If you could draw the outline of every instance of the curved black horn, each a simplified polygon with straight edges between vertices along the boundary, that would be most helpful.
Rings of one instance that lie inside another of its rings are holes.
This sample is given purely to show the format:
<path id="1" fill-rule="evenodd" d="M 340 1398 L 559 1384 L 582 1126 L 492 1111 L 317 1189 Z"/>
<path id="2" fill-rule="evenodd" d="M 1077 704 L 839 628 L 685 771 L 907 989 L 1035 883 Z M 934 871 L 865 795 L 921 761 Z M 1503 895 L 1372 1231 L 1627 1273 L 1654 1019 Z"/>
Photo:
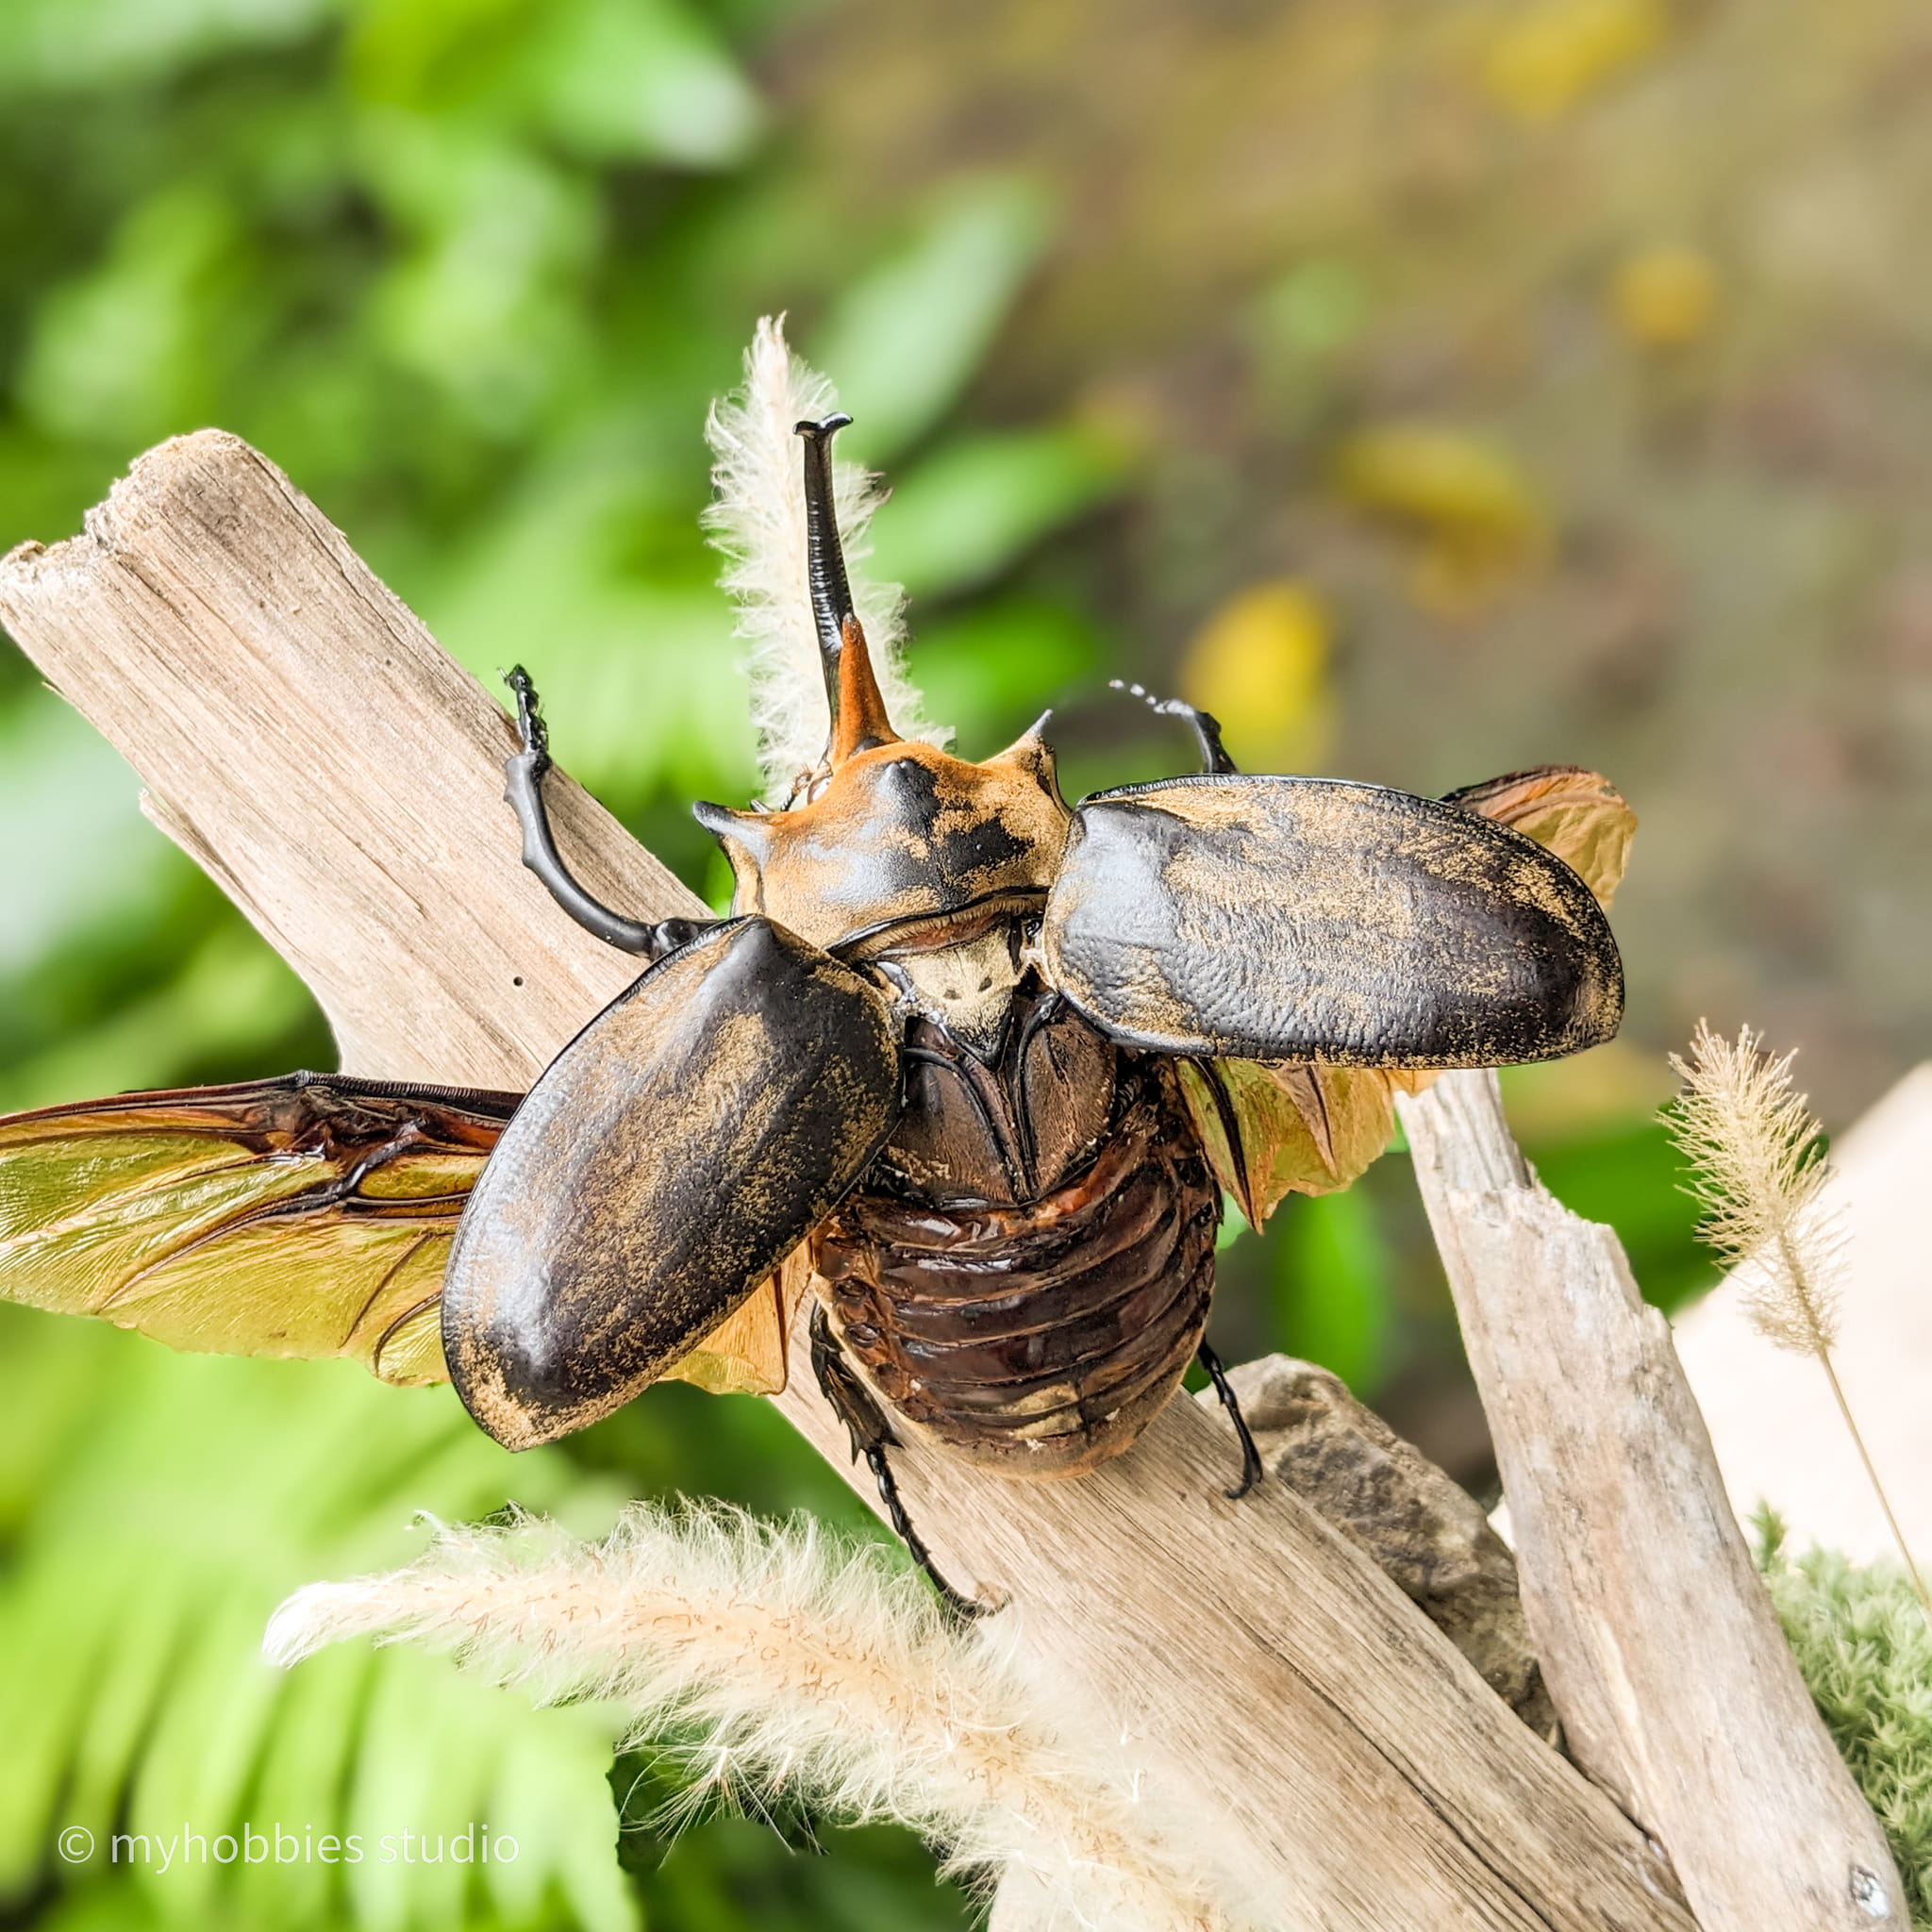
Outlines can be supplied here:
<path id="1" fill-rule="evenodd" d="M 854 608 L 836 519 L 831 452 L 832 436 L 853 421 L 848 414 L 835 413 L 818 422 L 801 421 L 794 430 L 805 441 L 804 483 L 806 494 L 808 581 L 835 733 L 838 703 L 838 663 L 843 648 L 843 624 Z"/>
<path id="2" fill-rule="evenodd" d="M 873 672 L 864 636 L 853 605 L 837 522 L 831 454 L 831 437 L 853 419 L 836 412 L 818 422 L 799 421 L 794 431 L 806 441 L 804 475 L 807 514 L 808 574 L 830 719 L 826 759 L 834 768 L 857 752 L 895 739 Z"/>

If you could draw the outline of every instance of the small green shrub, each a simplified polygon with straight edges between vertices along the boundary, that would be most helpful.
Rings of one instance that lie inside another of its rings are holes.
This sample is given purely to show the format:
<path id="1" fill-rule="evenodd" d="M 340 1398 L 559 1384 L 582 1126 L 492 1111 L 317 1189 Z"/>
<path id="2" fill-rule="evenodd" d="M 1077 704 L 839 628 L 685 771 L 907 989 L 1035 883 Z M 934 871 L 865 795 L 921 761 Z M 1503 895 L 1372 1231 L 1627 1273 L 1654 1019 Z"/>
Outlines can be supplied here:
<path id="1" fill-rule="evenodd" d="M 1932 1635 L 1909 1580 L 1895 1562 L 1858 1568 L 1839 1553 L 1815 1549 L 1793 1560 L 1783 1553 L 1783 1525 L 1768 1510 L 1760 1517 L 1761 1562 L 1772 1596 L 1799 1665 L 1833 1739 L 1887 1834 L 1907 1888 L 1914 1932 L 1932 1929 Z"/>

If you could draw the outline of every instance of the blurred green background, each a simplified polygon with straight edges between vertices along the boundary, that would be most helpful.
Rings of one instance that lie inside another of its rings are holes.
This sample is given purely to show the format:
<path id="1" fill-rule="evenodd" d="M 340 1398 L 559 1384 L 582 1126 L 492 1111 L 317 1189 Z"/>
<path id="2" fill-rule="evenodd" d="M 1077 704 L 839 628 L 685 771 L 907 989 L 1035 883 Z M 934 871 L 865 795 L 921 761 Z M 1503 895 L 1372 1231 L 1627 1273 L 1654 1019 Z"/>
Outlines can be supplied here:
<path id="1" fill-rule="evenodd" d="M 1701 1014 L 1796 1045 L 1827 1119 L 1840 1125 L 1927 1049 L 1932 938 L 1932 260 L 1917 241 L 1932 181 L 1932 19 L 1885 0 L 0 0 L 0 545 L 64 537 L 143 446 L 213 422 L 269 452 L 479 675 L 520 658 L 540 682 L 561 758 L 708 897 L 724 881 L 688 800 L 747 798 L 754 775 L 728 617 L 696 524 L 708 491 L 701 421 L 767 309 L 840 385 L 855 450 L 891 475 L 874 568 L 913 594 L 913 674 L 974 757 L 1057 705 L 1070 792 L 1186 768 L 1185 738 L 1105 689 L 1119 675 L 1208 705 L 1249 767 L 1336 772 L 1433 792 L 1528 763 L 1578 761 L 1612 774 L 1644 820 L 1616 918 L 1632 985 L 1624 1039 L 1576 1062 L 1507 1077 L 1518 1130 L 1557 1193 L 1621 1230 L 1648 1293 L 1668 1306 L 1707 1281 L 1659 1129 L 1664 1055 Z M 514 1497 L 594 1531 L 627 1494 L 705 1491 L 867 1525 L 851 1495 L 762 1406 L 667 1386 L 580 1439 L 509 1461 L 440 1392 L 382 1390 L 349 1368 L 180 1357 L 133 1337 L 0 1307 L 0 1924 L 42 1927 L 941 1926 L 966 1919 L 923 1848 L 894 1831 L 823 1832 L 824 1857 L 740 1820 L 695 1826 L 668 1856 L 635 1816 L 619 1866 L 605 1713 L 538 1713 L 416 1656 L 342 1651 L 279 1675 L 255 1656 L 267 1610 L 296 1583 L 398 1560 L 421 1543 L 413 1512 L 475 1517 Z M 139 816 L 132 774 L 0 643 L 0 1108 L 334 1062 L 305 991 L 200 874 Z M 1475 1490 L 1494 1477 L 1439 1271 L 1399 1152 L 1347 1194 L 1289 1207 L 1225 1252 L 1215 1339 L 1230 1358 L 1279 1347 L 1324 1360 Z M 158 1866 L 170 1834 L 285 1826 L 446 1834 L 475 1819 L 519 1840 L 515 1862 Z M 113 1829 L 148 1834 L 145 1867 L 108 1862 Z M 54 1840 L 71 1824 L 95 1834 L 92 1857 L 64 1863 Z"/>

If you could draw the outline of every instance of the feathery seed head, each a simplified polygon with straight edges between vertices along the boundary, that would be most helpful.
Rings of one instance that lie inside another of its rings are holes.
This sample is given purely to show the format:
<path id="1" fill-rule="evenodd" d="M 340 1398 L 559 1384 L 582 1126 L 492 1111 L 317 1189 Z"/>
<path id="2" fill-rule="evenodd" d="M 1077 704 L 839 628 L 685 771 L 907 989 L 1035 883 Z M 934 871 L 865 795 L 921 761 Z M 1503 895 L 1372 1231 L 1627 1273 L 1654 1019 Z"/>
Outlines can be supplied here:
<path id="1" fill-rule="evenodd" d="M 1732 1042 L 1699 1022 L 1688 1060 L 1672 1054 L 1670 1063 L 1685 1087 L 1664 1116 L 1691 1170 L 1688 1191 L 1705 1211 L 1699 1236 L 1736 1267 L 1735 1279 L 1751 1320 L 1767 1340 L 1792 1352 L 1820 1356 L 1835 1342 L 1843 1239 L 1840 1222 L 1823 1196 L 1832 1171 L 1824 1157 L 1822 1129 L 1790 1081 L 1793 1052 L 1773 1059 L 1747 1026 Z"/>
<path id="2" fill-rule="evenodd" d="M 348 1636 L 424 1642 L 500 1683 L 521 1685 L 540 1702 L 608 1698 L 628 1714 L 630 1740 L 684 1741 L 697 1779 L 775 1797 L 782 1789 L 846 1820 L 895 1820 L 949 1847 L 951 1869 L 990 1868 L 1040 1906 L 1038 1923 L 1137 1932 L 1224 1932 L 1267 1920 L 1252 1883 L 1217 1866 L 1212 1823 L 1181 1817 L 1148 1790 L 1153 1781 L 1112 1740 L 1116 1726 L 1071 1709 L 1052 1688 L 1022 1680 L 998 1634 L 949 1625 L 922 1584 L 803 1524 L 774 1526 L 723 1506 L 691 1506 L 676 1514 L 636 1505 L 603 1543 L 579 1545 L 541 1520 L 442 1529 L 423 1559 L 395 1574 L 307 1587 L 277 1609 L 263 1642 L 270 1657 L 287 1664 Z"/>
<path id="3" fill-rule="evenodd" d="M 1846 1243 L 1841 1213 L 1824 1195 L 1833 1173 L 1824 1156 L 1822 1129 L 1790 1082 L 1793 1053 L 1774 1059 L 1761 1052 L 1760 1038 L 1742 1027 L 1735 1043 L 1714 1035 L 1700 1020 L 1688 1063 L 1673 1054 L 1670 1065 L 1687 1084 L 1665 1114 L 1679 1145 L 1692 1162 L 1690 1192 L 1707 1210 L 1702 1236 L 1735 1264 L 1731 1279 L 1755 1327 L 1776 1346 L 1813 1357 L 1821 1366 L 1919 1600 L 1927 1626 L 1932 1628 L 1932 1591 L 1915 1562 L 1833 1364 Z"/>
<path id="4" fill-rule="evenodd" d="M 745 358 L 745 387 L 711 409 L 707 433 L 714 453 L 714 501 L 704 517 L 708 535 L 726 561 L 720 581 L 740 607 L 736 634 L 751 646 L 744 665 L 768 802 L 783 805 L 800 773 L 816 766 L 825 748 L 829 720 L 808 578 L 807 516 L 802 448 L 794 425 L 832 415 L 837 402 L 831 382 L 804 364 L 786 345 L 782 316 L 761 318 Z M 920 697 L 906 674 L 904 598 L 899 586 L 872 583 L 857 566 L 869 553 L 868 525 L 883 495 L 876 477 L 854 463 L 834 462 L 834 495 L 856 611 L 870 644 L 873 665 L 887 709 L 902 736 L 943 746 L 952 735 L 923 723 Z"/>

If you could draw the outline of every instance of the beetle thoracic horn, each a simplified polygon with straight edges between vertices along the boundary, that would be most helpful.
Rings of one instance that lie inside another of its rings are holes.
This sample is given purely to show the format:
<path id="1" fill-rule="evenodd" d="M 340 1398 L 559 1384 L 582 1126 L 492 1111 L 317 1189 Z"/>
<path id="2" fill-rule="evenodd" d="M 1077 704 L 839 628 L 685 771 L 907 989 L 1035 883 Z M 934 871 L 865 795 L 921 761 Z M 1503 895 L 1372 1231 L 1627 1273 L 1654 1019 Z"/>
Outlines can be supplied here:
<path id="1" fill-rule="evenodd" d="M 825 762 L 834 770 L 857 753 L 897 741 L 871 664 L 868 645 L 853 606 L 837 524 L 831 458 L 831 438 L 852 419 L 838 413 L 818 422 L 803 421 L 794 426 L 804 440 L 808 581 L 831 719 Z"/>

